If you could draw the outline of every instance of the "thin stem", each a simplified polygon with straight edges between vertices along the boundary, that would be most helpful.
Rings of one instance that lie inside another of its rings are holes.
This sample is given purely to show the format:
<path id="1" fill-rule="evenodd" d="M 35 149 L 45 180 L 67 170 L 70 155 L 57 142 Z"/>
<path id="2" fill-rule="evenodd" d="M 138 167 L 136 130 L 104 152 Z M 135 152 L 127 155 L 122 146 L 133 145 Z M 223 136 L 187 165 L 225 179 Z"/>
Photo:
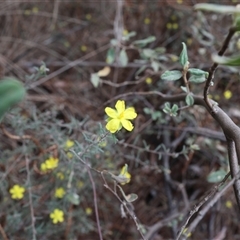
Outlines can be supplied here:
<path id="1" fill-rule="evenodd" d="M 199 210 L 210 198 L 214 196 L 217 192 L 224 184 L 227 180 L 230 175 L 230 172 L 229 172 L 220 183 L 211 190 L 210 193 L 206 194 L 200 202 L 195 206 L 194 205 L 194 209 L 190 211 L 189 215 L 185 221 L 176 239 L 177 240 L 179 240 L 182 234 L 187 227 L 188 224 L 190 220 L 195 213 L 199 211 Z M 191 231 L 188 227 L 188 231 L 186 232 L 190 233 Z M 187 236 L 187 233 L 186 234 Z"/>
<path id="2" fill-rule="evenodd" d="M 211 85 L 212 79 L 213 81 L 215 71 L 219 64 L 215 63 L 214 62 L 209 71 L 209 74 L 205 84 L 203 96 L 204 96 L 204 100 L 206 103 L 208 110 L 213 111 L 213 108 L 209 99 L 208 100 L 208 95 L 209 89 Z M 237 29 L 233 27 L 229 29 L 229 32 L 221 48 L 218 53 L 219 56 L 223 56 L 223 55 L 227 49 L 230 41 L 234 34 L 235 34 L 236 30 Z"/>
<path id="3" fill-rule="evenodd" d="M 228 150 L 229 162 L 231 173 L 232 177 L 236 177 L 239 171 L 238 159 L 236 153 L 235 141 L 227 139 Z M 234 184 L 234 189 L 235 195 L 239 209 L 240 209 L 240 180 L 238 179 L 237 179 Z"/>
<path id="4" fill-rule="evenodd" d="M 35 225 L 35 217 L 34 212 L 32 199 L 31 184 L 30 173 L 29 164 L 29 160 L 27 156 L 25 156 L 26 167 L 27 173 L 27 183 L 28 187 L 29 203 L 31 215 L 31 219 L 32 235 L 32 239 L 35 240 L 36 240 L 36 234 L 37 236 Z"/>
<path id="5" fill-rule="evenodd" d="M 96 187 L 93 179 L 92 176 L 90 169 L 88 166 L 89 165 L 86 165 L 89 177 L 92 185 L 94 198 L 94 203 L 95 213 L 96 219 L 98 230 L 98 232 L 100 240 L 103 240 L 101 229 L 99 217 L 98 211 L 97 196 L 96 191 Z"/>

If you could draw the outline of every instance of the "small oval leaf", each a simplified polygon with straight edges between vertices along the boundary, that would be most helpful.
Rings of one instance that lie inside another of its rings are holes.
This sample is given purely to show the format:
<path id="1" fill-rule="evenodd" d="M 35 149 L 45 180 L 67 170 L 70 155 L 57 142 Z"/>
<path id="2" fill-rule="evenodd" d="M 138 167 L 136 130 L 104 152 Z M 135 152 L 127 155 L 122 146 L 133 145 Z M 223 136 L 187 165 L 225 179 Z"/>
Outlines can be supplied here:
<path id="1" fill-rule="evenodd" d="M 90 81 L 91 79 L 91 82 L 96 89 L 99 85 L 100 81 L 100 79 L 98 73 L 92 73 L 91 76 Z"/>
<path id="2" fill-rule="evenodd" d="M 223 57 L 216 55 L 212 55 L 212 60 L 216 63 L 223 65 L 232 66 L 240 66 L 240 55 L 236 56 L 228 57 Z"/>
<path id="3" fill-rule="evenodd" d="M 207 178 L 207 181 L 211 183 L 216 183 L 221 181 L 227 174 L 227 172 L 225 170 L 221 169 L 222 170 L 215 171 L 210 173 Z"/>
<path id="4" fill-rule="evenodd" d="M 195 10 L 199 10 L 210 11 L 224 14 L 235 13 L 240 13 L 240 9 L 236 7 L 232 6 L 214 4 L 202 3 L 198 3 L 200 4 L 196 4 L 194 7 Z"/>
<path id="5" fill-rule="evenodd" d="M 194 99 L 191 93 L 187 94 L 187 95 L 185 99 L 185 101 L 188 106 L 192 106 L 194 103 Z"/>
<path id="6" fill-rule="evenodd" d="M 120 53 L 120 57 L 119 55 L 120 59 L 119 58 L 121 65 L 125 67 L 128 63 L 128 57 L 126 52 L 123 48 Z"/>
<path id="7" fill-rule="evenodd" d="M 161 75 L 161 79 L 163 80 L 170 81 L 175 81 L 181 78 L 182 76 L 182 72 L 177 70 L 172 70 L 174 71 L 167 71 Z"/>
<path id="8" fill-rule="evenodd" d="M 125 195 L 125 200 L 130 203 L 135 201 L 138 197 L 138 195 L 133 193 L 130 194 L 126 196 Z"/>
<path id="9" fill-rule="evenodd" d="M 182 41 L 183 47 L 183 48 L 179 58 L 180 63 L 184 68 L 188 62 L 188 57 L 186 44 L 183 42 Z"/>
<path id="10" fill-rule="evenodd" d="M 189 82 L 197 83 L 201 83 L 206 81 L 206 79 L 205 75 L 201 74 L 203 75 L 191 75 L 189 79 Z"/>
<path id="11" fill-rule="evenodd" d="M 12 107 L 23 99 L 26 93 L 26 91 L 22 83 L 19 81 L 13 78 L 5 78 L 1 81 L 0 82 L 0 120 L 1 120 L 4 114 Z"/>

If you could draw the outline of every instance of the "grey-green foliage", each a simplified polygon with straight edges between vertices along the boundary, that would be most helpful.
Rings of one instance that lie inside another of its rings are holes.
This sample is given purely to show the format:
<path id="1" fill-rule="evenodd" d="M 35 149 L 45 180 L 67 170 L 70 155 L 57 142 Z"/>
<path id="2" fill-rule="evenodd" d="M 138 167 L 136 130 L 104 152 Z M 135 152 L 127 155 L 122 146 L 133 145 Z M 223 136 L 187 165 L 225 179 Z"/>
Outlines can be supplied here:
<path id="1" fill-rule="evenodd" d="M 23 99 L 26 93 L 26 91 L 22 83 L 14 78 L 4 78 L 4 79 L 0 81 L 0 121 L 1 121 L 5 113 L 12 107 Z"/>

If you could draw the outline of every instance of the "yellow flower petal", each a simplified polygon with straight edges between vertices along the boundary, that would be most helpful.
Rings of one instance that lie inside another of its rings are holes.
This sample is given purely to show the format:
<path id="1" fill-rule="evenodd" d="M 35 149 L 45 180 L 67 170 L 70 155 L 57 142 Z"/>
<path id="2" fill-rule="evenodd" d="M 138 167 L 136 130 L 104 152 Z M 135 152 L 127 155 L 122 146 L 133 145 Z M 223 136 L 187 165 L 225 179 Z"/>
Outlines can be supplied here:
<path id="1" fill-rule="evenodd" d="M 121 122 L 122 126 L 127 130 L 130 131 L 134 130 L 132 129 L 134 128 L 132 123 L 128 120 L 122 119 Z"/>
<path id="2" fill-rule="evenodd" d="M 118 116 L 118 115 L 115 109 L 109 108 L 111 107 L 106 107 L 105 110 L 106 114 L 111 118 L 117 118 Z"/>
<path id="3" fill-rule="evenodd" d="M 132 107 L 127 108 L 124 112 L 124 115 L 125 119 L 130 120 L 134 119 L 138 116 L 137 115 L 134 108 Z"/>
<path id="4" fill-rule="evenodd" d="M 122 182 L 121 181 L 121 185 L 125 185 L 125 184 L 130 182 L 131 178 L 131 175 L 128 171 L 128 167 L 126 163 L 122 168 L 120 173 L 118 177 L 120 177 Z"/>
<path id="5" fill-rule="evenodd" d="M 113 119 L 109 121 L 106 126 L 106 129 L 112 133 L 114 133 L 119 130 L 121 126 L 120 121 L 119 119 Z"/>
<path id="6" fill-rule="evenodd" d="M 115 107 L 117 110 L 118 114 L 120 114 L 125 111 L 125 102 L 122 100 L 118 100 L 115 106 Z"/>

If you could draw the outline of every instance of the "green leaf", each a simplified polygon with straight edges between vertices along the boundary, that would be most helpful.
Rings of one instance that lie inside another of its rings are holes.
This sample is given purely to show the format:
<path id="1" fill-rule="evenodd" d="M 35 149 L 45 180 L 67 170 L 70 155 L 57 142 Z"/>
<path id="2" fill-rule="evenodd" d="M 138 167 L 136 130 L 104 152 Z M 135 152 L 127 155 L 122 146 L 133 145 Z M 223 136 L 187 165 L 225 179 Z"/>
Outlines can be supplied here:
<path id="1" fill-rule="evenodd" d="M 203 75 L 191 75 L 188 81 L 191 82 L 197 83 L 201 83 L 206 81 L 206 79 L 205 75 L 201 74 Z"/>
<path id="2" fill-rule="evenodd" d="M 154 36 L 149 36 L 149 37 L 145 39 L 139 40 L 134 41 L 133 44 L 139 47 L 141 47 L 141 48 L 146 46 L 147 44 L 152 42 L 156 40 L 156 37 Z"/>
<path id="3" fill-rule="evenodd" d="M 106 61 L 108 64 L 112 64 L 114 62 L 115 58 L 115 52 L 114 48 L 109 48 L 107 52 L 107 56 Z"/>
<path id="4" fill-rule="evenodd" d="M 98 87 L 101 80 L 98 75 L 97 73 L 92 73 L 91 76 L 90 80 L 94 87 L 97 88 Z"/>
<path id="5" fill-rule="evenodd" d="M 188 106 L 192 106 L 194 103 L 194 99 L 191 93 L 187 94 L 187 95 L 185 99 L 185 101 Z"/>
<path id="6" fill-rule="evenodd" d="M 171 71 L 167 71 L 161 75 L 161 79 L 163 80 L 170 81 L 175 81 L 181 78 L 182 76 L 182 72 L 177 70 L 173 70 Z"/>
<path id="7" fill-rule="evenodd" d="M 138 198 L 137 194 L 132 193 L 127 195 L 126 196 L 122 188 L 118 185 L 119 188 L 125 200 L 130 203 L 134 201 Z"/>
<path id="8" fill-rule="evenodd" d="M 128 63 L 128 57 L 126 52 L 123 48 L 120 52 L 120 57 L 119 55 L 120 59 L 119 58 L 121 65 L 125 67 Z"/>
<path id="9" fill-rule="evenodd" d="M 130 32 L 126 35 L 122 36 L 122 40 L 125 41 L 127 41 L 132 37 L 136 36 L 136 32 L 135 31 L 131 31 L 133 32 Z"/>
<path id="10" fill-rule="evenodd" d="M 1 81 L 0 82 L 0 122 L 2 118 L 7 111 L 16 104 L 18 103 L 25 97 L 26 91 L 22 83 L 19 81 L 13 78 L 5 78 Z"/>
<path id="11" fill-rule="evenodd" d="M 183 42 L 182 41 L 183 47 L 183 48 L 179 58 L 180 63 L 183 67 L 187 66 L 185 65 L 188 64 L 188 57 L 186 44 Z"/>
<path id="12" fill-rule="evenodd" d="M 212 55 L 212 60 L 216 63 L 223 65 L 232 66 L 240 66 L 240 55 L 236 56 L 228 57 L 224 57 L 223 55 L 223 57 L 216 55 Z"/>
<path id="13" fill-rule="evenodd" d="M 151 49 L 147 48 L 146 48 L 142 50 L 142 55 L 143 53 L 144 57 L 149 58 L 153 57 L 153 56 L 155 53 L 155 51 Z"/>
<path id="14" fill-rule="evenodd" d="M 188 72 L 195 75 L 205 75 L 207 78 L 209 73 L 205 71 L 195 68 L 190 68 L 189 67 Z"/>
<path id="15" fill-rule="evenodd" d="M 172 113 L 176 114 L 179 108 L 178 105 L 175 104 L 173 105 L 171 111 L 172 109 Z"/>
<path id="16" fill-rule="evenodd" d="M 227 174 L 227 172 L 225 170 L 221 169 L 222 170 L 215 171 L 210 173 L 207 178 L 207 181 L 211 183 L 216 183 L 222 181 L 223 179 Z"/>
<path id="17" fill-rule="evenodd" d="M 186 93 L 188 92 L 186 87 L 184 86 L 179 87 Z"/>
<path id="18" fill-rule="evenodd" d="M 71 203 L 74 205 L 79 205 L 80 203 L 80 198 L 78 194 L 71 192 L 73 193 L 69 193 L 66 195 L 66 199 Z"/>
<path id="19" fill-rule="evenodd" d="M 215 4 L 199 3 L 200 4 L 196 4 L 194 7 L 195 10 L 200 10 L 209 11 L 225 14 L 240 13 L 240 9 L 236 7 L 232 6 L 222 5 Z"/>
<path id="20" fill-rule="evenodd" d="M 151 64 L 152 69 L 153 67 L 154 72 L 157 72 L 159 70 L 160 64 L 156 61 L 152 61 Z"/>
<path id="21" fill-rule="evenodd" d="M 138 70 L 135 74 L 135 76 L 137 76 L 144 71 L 147 67 L 146 65 L 144 66 L 143 66 L 140 68 Z"/>
<path id="22" fill-rule="evenodd" d="M 136 199 L 137 201 L 138 195 L 136 194 L 133 193 L 129 194 L 125 197 L 126 201 L 130 203 L 135 201 Z"/>

